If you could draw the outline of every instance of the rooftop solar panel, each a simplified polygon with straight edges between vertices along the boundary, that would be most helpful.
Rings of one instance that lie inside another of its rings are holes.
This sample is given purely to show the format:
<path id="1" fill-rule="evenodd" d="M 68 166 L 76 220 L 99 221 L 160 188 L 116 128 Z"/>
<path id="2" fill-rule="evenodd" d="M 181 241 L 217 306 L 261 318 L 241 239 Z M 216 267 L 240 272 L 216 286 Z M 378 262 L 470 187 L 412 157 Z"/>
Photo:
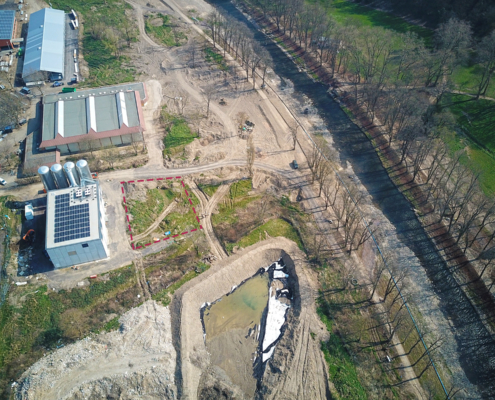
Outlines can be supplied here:
<path id="1" fill-rule="evenodd" d="M 71 240 L 88 237 L 90 236 L 90 225 L 89 204 L 85 203 L 70 205 L 70 199 L 71 193 L 65 193 L 67 194 L 55 195 L 55 217 L 54 242 L 59 243 Z"/>
<path id="2" fill-rule="evenodd" d="M 15 19 L 15 11 L 9 10 L 0 10 L 0 39 L 12 39 L 12 36 Z"/>

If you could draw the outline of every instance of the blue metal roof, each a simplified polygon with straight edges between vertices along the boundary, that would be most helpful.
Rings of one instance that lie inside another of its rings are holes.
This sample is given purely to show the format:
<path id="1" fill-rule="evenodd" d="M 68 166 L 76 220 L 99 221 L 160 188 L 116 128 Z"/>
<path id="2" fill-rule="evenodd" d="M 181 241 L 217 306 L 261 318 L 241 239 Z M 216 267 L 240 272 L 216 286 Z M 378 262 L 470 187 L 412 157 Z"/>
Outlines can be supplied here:
<path id="1" fill-rule="evenodd" d="M 65 33 L 66 23 L 64 11 L 46 8 L 31 14 L 30 18 L 25 51 L 23 71 L 23 78 L 31 74 L 40 71 L 64 73 Z"/>
<path id="2" fill-rule="evenodd" d="M 0 10 L 0 39 L 4 40 L 7 39 L 12 39 L 13 30 L 15 21 L 15 11 L 11 10 Z"/>

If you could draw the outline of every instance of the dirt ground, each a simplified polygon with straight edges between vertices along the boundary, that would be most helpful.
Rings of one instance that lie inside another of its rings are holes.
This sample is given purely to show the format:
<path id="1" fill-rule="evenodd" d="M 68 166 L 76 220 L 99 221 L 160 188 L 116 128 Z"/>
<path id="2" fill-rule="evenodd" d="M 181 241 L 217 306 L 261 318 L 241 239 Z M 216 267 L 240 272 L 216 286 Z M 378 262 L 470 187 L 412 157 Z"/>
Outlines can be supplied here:
<path id="1" fill-rule="evenodd" d="M 18 382 L 15 398 L 19 400 L 36 399 L 73 399 L 104 398 L 135 399 L 137 395 L 140 399 L 177 399 L 177 390 L 174 378 L 176 355 L 172 342 L 171 319 L 169 310 L 153 301 L 148 301 L 139 307 L 132 309 L 121 317 L 119 330 L 90 337 L 55 351 L 47 355 L 26 371 Z"/>
<path id="2" fill-rule="evenodd" d="M 227 398 L 247 398 L 239 387 L 231 383 L 220 370 L 211 368 L 211 357 L 205 345 L 199 310 L 203 303 L 214 301 L 231 290 L 233 286 L 252 276 L 260 268 L 268 265 L 283 256 L 285 264 L 291 267 L 297 278 L 297 291 L 294 295 L 295 305 L 289 312 L 291 322 L 288 326 L 281 342 L 276 348 L 273 359 L 269 361 L 270 367 L 266 367 L 262 380 L 262 389 L 266 398 L 317 399 L 327 398 L 329 389 L 326 365 L 319 347 L 320 340 L 326 340 L 328 335 L 316 313 L 315 301 L 316 291 L 313 287 L 314 283 L 303 253 L 299 250 L 296 244 L 284 238 L 273 238 L 249 247 L 235 255 L 215 264 L 199 279 L 191 281 L 182 287 L 177 293 L 171 309 L 173 319 L 180 317 L 180 326 L 177 326 L 176 346 L 180 351 L 183 398 L 197 399 L 200 393 L 231 391 Z M 310 331 L 316 335 L 315 340 L 311 338 Z"/>

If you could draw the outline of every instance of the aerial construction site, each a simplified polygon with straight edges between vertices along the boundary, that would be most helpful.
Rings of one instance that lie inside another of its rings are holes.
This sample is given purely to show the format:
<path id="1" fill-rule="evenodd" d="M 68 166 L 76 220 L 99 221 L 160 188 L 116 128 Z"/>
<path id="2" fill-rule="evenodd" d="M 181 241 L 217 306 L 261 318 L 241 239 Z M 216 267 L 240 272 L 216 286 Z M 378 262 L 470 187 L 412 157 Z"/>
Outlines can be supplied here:
<path id="1" fill-rule="evenodd" d="M 494 250 L 495 204 L 487 184 L 465 159 L 470 151 L 458 153 L 446 147 L 455 130 L 441 109 L 440 78 L 417 90 L 418 58 L 404 51 L 420 51 L 401 35 L 345 19 L 341 0 L 334 5 L 282 0 L 272 7 L 257 1 L 137 0 L 22 2 L 5 1 L 0 6 L 0 22 L 5 21 L 0 56 L 7 59 L 0 94 L 2 138 L 0 142 L 0 251 L 0 399 L 470 399 L 495 397 L 495 275 Z M 435 29 L 407 23 L 421 41 Z M 377 48 L 391 44 L 375 56 L 365 50 L 375 36 Z M 431 41 L 424 50 L 434 52 Z"/>

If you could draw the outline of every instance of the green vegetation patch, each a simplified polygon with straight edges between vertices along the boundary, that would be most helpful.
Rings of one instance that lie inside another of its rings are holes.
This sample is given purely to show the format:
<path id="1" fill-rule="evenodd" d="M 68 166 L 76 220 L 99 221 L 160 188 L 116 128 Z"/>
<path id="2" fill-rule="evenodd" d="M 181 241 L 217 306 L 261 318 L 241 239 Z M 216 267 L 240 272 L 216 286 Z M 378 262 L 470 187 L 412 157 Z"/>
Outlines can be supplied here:
<path id="1" fill-rule="evenodd" d="M 162 120 L 167 120 L 165 128 L 167 132 L 163 140 L 165 146 L 164 153 L 166 155 L 172 155 L 177 153 L 183 151 L 185 146 L 193 141 L 194 139 L 199 137 L 198 134 L 192 132 L 184 118 L 170 114 L 163 110 L 162 113 Z"/>
<path id="2" fill-rule="evenodd" d="M 465 136 L 454 135 L 445 137 L 444 140 L 452 154 L 464 148 L 468 147 L 465 156 L 461 158 L 461 162 L 475 171 L 482 171 L 480 182 L 483 189 L 487 194 L 495 194 L 495 136 L 492 129 L 495 125 L 495 102 L 487 100 L 481 100 L 475 101 L 472 97 L 464 95 L 446 94 L 443 99 L 442 105 L 449 108 L 452 113 L 456 116 L 457 123 Z"/>
<path id="3" fill-rule="evenodd" d="M 290 223 L 281 219 L 272 219 L 251 231 L 249 234 L 236 243 L 226 243 L 226 248 L 230 253 L 235 246 L 245 248 L 267 238 L 265 232 L 272 237 L 276 237 L 280 236 L 285 237 L 297 243 L 300 249 L 304 251 L 304 247 L 298 233 Z"/>
<path id="4" fill-rule="evenodd" d="M 325 359 L 329 367 L 329 379 L 334 385 L 339 395 L 343 399 L 361 399 L 366 400 L 368 396 L 358 377 L 356 368 L 349 354 L 345 348 L 342 341 L 338 335 L 333 332 L 332 323 L 322 307 L 318 307 L 317 311 L 320 318 L 325 325 L 330 333 L 330 339 L 326 342 L 321 342 L 321 348 L 324 354 Z"/>
<path id="5" fill-rule="evenodd" d="M 131 223 L 133 234 L 136 235 L 145 231 L 175 198 L 179 196 L 182 190 L 180 189 L 176 190 L 169 188 L 165 189 L 157 188 L 153 189 L 147 190 L 146 195 L 146 201 L 128 200 L 127 205 L 129 212 L 133 216 Z"/>
<path id="6" fill-rule="evenodd" d="M 172 299 L 171 297 L 182 285 L 209 269 L 210 265 L 200 262 L 195 270 L 187 272 L 181 279 L 173 284 L 167 288 L 153 295 L 152 299 L 162 303 L 165 307 L 169 305 Z"/>
<path id="7" fill-rule="evenodd" d="M 180 46 L 187 42 L 187 36 L 182 32 L 177 29 L 177 26 L 169 15 L 159 14 L 151 14 L 146 16 L 145 25 L 145 29 L 146 33 L 165 45 L 170 47 L 175 46 Z"/>
<path id="8" fill-rule="evenodd" d="M 83 51 L 84 58 L 88 64 L 90 77 L 85 82 L 85 86 L 102 86 L 135 81 L 135 69 L 129 66 L 130 59 L 122 54 L 124 48 L 137 40 L 138 31 L 134 22 L 124 12 L 132 7 L 123 1 L 119 0 L 93 0 L 89 2 L 82 2 L 75 0 L 52 0 L 50 4 L 54 7 L 68 12 L 73 8 L 84 20 Z"/>
<path id="9" fill-rule="evenodd" d="M 34 292 L 23 295 L 26 288 L 22 287 L 12 289 L 10 294 L 18 298 L 22 295 L 24 301 L 17 306 L 12 305 L 9 301 L 4 302 L 0 309 L 0 388 L 0 398 L 5 394 L 2 390 L 7 387 L 7 381 L 18 378 L 19 374 L 42 356 L 46 350 L 83 337 L 92 332 L 98 332 L 99 329 L 113 326 L 115 322 L 104 323 L 106 314 L 118 312 L 123 312 L 136 305 L 136 297 L 133 291 L 136 282 L 135 277 L 135 268 L 127 266 L 103 275 L 96 280 L 91 280 L 89 287 L 75 288 L 69 291 L 62 290 L 57 293 L 48 289 L 46 285 L 40 287 Z"/>
<path id="10" fill-rule="evenodd" d="M 432 44 L 433 31 L 410 23 L 403 19 L 390 13 L 363 6 L 353 2 L 345 0 L 335 0 L 329 10 L 329 15 L 333 16 L 338 22 L 345 23 L 355 23 L 359 25 L 366 26 L 381 27 L 402 33 L 413 32 L 423 39 L 428 46 Z"/>
<path id="11" fill-rule="evenodd" d="M 210 197 L 213 196 L 217 189 L 219 188 L 220 184 L 212 185 L 214 184 L 198 184 L 198 187 L 206 194 Z"/>
<path id="12" fill-rule="evenodd" d="M 194 228 L 197 228 L 196 214 L 193 212 L 192 207 L 196 207 L 199 205 L 199 201 L 187 184 L 186 189 L 189 194 L 189 199 L 185 194 L 183 190 L 177 198 L 178 202 L 178 206 L 174 210 L 174 211 L 167 215 L 159 225 L 159 230 L 162 234 L 166 231 L 170 231 L 171 235 L 180 234 L 185 231 L 189 231 Z M 190 198 L 192 202 L 192 206 L 189 201 Z"/>
<path id="13" fill-rule="evenodd" d="M 207 48 L 204 48 L 205 58 L 205 62 L 217 64 L 218 68 L 224 71 L 228 69 L 228 66 L 223 56 L 215 49 L 210 47 L 205 47 Z"/>

